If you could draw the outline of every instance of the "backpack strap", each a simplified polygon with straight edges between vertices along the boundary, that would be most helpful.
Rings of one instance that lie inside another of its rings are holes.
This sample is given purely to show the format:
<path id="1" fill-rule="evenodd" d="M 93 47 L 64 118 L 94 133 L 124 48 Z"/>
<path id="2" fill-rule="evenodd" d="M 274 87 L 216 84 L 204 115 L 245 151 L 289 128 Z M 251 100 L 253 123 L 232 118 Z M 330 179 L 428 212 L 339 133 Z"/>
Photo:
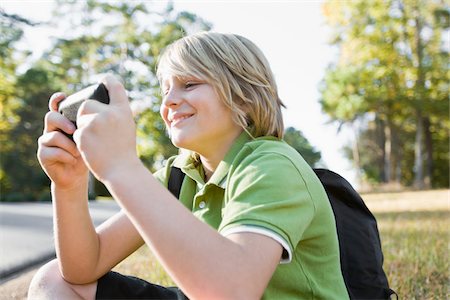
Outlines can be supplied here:
<path id="1" fill-rule="evenodd" d="M 181 170 L 182 169 L 172 166 L 170 172 L 168 183 L 168 188 L 171 193 L 178 199 L 180 194 L 181 188 L 185 175 Z"/>

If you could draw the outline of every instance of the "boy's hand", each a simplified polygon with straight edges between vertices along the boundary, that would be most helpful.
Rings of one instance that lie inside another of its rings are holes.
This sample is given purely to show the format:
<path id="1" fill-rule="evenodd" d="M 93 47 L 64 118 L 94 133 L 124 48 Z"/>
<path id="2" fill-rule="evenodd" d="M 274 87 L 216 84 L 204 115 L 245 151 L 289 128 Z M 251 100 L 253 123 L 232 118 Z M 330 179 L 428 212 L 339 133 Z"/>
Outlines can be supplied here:
<path id="1" fill-rule="evenodd" d="M 37 157 L 42 167 L 51 180 L 58 188 L 67 189 L 79 188 L 80 183 L 87 183 L 88 171 L 76 146 L 64 133 L 71 134 L 75 131 L 75 126 L 66 118 L 57 112 L 58 103 L 64 99 L 65 95 L 61 93 L 54 93 L 49 101 L 49 105 L 50 111 L 46 114 L 44 122 L 44 131 L 42 135 L 38 140 L 38 146 Z"/>
<path id="2" fill-rule="evenodd" d="M 111 176 L 119 175 L 126 168 L 140 162 L 137 156 L 136 149 L 136 127 L 125 90 L 123 86 L 117 79 L 110 75 L 108 75 L 101 80 L 108 90 L 110 101 L 109 105 L 93 100 L 87 100 L 79 107 L 77 118 L 77 129 L 73 136 L 82 157 L 90 170 L 100 181 L 104 181 Z"/>

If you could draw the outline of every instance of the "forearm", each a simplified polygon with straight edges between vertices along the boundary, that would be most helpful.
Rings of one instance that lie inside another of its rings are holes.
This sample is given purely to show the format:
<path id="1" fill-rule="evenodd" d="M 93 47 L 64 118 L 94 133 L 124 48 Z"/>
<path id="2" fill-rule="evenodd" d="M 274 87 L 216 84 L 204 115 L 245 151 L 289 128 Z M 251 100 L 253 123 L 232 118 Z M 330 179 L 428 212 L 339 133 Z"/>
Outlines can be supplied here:
<path id="1" fill-rule="evenodd" d="M 132 222 L 146 242 L 150 246 L 166 269 L 178 285 L 192 298 L 204 297 L 209 298 L 220 298 L 220 296 L 231 298 L 238 298 L 233 294 L 243 284 L 247 284 L 251 278 L 244 278 L 251 273 L 246 272 L 247 262 L 243 247 L 222 236 L 214 229 L 198 220 L 195 216 L 176 200 L 145 168 L 140 166 L 124 171 L 116 177 L 112 176 L 106 179 L 105 183 L 112 194 L 118 200 Z"/>
<path id="2" fill-rule="evenodd" d="M 97 234 L 93 225 L 89 211 L 87 197 L 87 179 L 73 190 L 63 190 L 52 184 L 52 190 L 54 214 L 54 224 L 55 246 L 58 259 L 63 276 L 70 281 L 78 281 L 81 277 L 91 273 L 95 267 L 98 256 L 98 248 L 99 246 Z"/>

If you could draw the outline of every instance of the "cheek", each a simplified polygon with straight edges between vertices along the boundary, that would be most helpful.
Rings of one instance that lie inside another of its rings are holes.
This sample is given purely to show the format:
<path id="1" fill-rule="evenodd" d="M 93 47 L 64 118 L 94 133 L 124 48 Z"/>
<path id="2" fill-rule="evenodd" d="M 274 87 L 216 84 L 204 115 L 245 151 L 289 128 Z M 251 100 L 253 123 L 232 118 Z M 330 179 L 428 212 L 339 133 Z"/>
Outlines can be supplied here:
<path id="1" fill-rule="evenodd" d="M 168 114 L 168 109 L 163 106 L 161 106 L 160 110 L 160 114 L 163 120 L 167 127 L 168 125 L 169 127 L 168 118 L 167 120 Z"/>

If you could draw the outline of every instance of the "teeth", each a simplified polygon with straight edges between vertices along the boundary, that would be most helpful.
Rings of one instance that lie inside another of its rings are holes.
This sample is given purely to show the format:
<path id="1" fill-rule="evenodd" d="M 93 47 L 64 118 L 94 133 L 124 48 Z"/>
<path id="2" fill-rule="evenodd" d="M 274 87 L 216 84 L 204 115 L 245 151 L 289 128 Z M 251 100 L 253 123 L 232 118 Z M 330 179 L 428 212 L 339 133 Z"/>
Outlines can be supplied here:
<path id="1" fill-rule="evenodd" d="M 190 115 L 186 115 L 184 116 L 178 117 L 176 118 L 172 118 L 168 120 L 173 123 L 177 123 L 177 122 L 181 121 L 190 117 Z"/>

